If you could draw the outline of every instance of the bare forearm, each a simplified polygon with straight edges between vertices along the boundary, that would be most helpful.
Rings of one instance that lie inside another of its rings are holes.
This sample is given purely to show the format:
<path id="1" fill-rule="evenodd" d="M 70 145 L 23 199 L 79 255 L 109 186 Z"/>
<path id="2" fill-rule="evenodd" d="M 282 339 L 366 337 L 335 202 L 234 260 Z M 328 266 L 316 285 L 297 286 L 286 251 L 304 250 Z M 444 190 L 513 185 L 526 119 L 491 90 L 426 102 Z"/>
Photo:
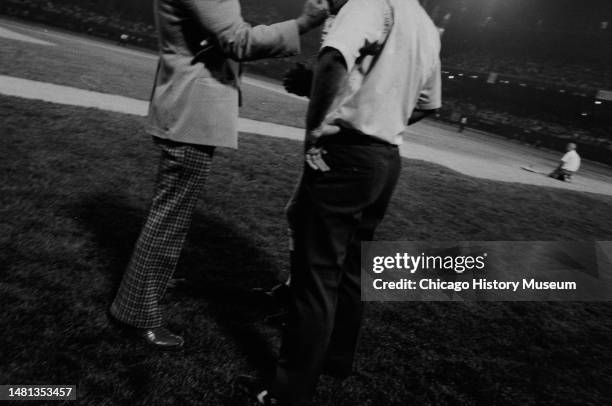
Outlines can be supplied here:
<path id="1" fill-rule="evenodd" d="M 327 49 L 322 52 L 319 58 L 314 74 L 314 81 L 307 115 L 306 124 L 307 131 L 311 131 L 321 126 L 325 117 L 329 111 L 335 98 L 346 80 L 347 76 L 347 69 L 342 55 L 337 51 L 333 49 Z"/>

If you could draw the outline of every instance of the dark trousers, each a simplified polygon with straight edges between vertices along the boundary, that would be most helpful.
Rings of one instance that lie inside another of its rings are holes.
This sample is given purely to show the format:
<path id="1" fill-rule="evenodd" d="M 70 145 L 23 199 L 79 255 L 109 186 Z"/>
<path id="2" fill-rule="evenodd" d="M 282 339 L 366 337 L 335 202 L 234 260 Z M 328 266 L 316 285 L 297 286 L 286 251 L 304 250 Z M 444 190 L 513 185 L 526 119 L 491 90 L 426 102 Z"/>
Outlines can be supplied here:
<path id="1" fill-rule="evenodd" d="M 154 194 L 148 216 L 137 242 L 128 267 L 110 309 L 112 315 L 121 322 L 139 328 L 151 328 L 160 327 L 163 323 L 162 311 L 159 304 L 175 271 L 192 219 L 196 204 L 204 189 L 204 185 L 209 173 L 213 157 L 214 147 L 186 144 L 154 138 L 161 151 L 161 156 Z"/>
<path id="2" fill-rule="evenodd" d="M 401 160 L 396 146 L 361 140 L 355 144 L 350 137 L 337 136 L 329 139 L 322 145 L 328 153 L 323 157 L 331 168 L 330 172 L 319 172 L 306 168 L 287 213 L 294 240 L 294 249 L 291 254 L 291 283 L 292 297 L 289 313 L 288 327 L 285 333 L 275 377 L 271 389 L 274 394 L 293 405 L 299 405 L 310 399 L 322 370 L 338 375 L 347 375 L 351 372 L 362 320 L 363 305 L 360 299 L 360 242 L 373 239 L 374 232 L 384 216 L 399 176 Z"/>
<path id="3" fill-rule="evenodd" d="M 559 180 L 564 181 L 572 180 L 571 179 L 573 172 L 560 168 L 558 168 L 549 174 L 549 177 Z"/>

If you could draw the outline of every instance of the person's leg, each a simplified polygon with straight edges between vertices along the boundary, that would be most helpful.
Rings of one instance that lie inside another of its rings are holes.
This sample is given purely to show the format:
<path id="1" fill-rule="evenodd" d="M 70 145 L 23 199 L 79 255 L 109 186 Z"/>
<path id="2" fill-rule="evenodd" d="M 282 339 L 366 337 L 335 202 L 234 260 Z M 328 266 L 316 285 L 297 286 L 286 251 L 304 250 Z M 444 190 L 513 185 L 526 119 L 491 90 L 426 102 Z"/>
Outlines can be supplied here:
<path id="1" fill-rule="evenodd" d="M 307 198 L 305 194 L 305 188 L 303 182 L 303 176 L 300 176 L 290 199 L 285 208 L 285 212 L 287 220 L 288 227 L 287 231 L 288 235 L 288 247 L 291 256 L 293 252 L 295 244 L 294 239 L 295 230 L 302 218 L 305 204 L 307 205 Z M 276 285 L 270 289 L 269 294 L 277 299 L 284 305 L 288 304 L 290 289 L 291 276 L 289 273 L 287 280 Z"/>
<path id="2" fill-rule="evenodd" d="M 563 181 L 567 182 L 571 181 L 571 178 L 572 172 L 565 169 L 560 169 L 561 173 L 559 179 Z"/>
<path id="3" fill-rule="evenodd" d="M 257 293 L 263 294 L 274 299 L 283 309 L 280 313 L 276 313 L 265 317 L 264 321 L 268 324 L 280 327 L 286 326 L 287 315 L 286 308 L 290 305 L 291 295 L 291 274 L 289 274 L 286 280 L 281 282 L 269 289 L 259 288 L 254 288 L 253 291 Z M 294 251 L 294 230 L 303 216 L 302 212 L 305 200 L 306 201 L 304 193 L 305 189 L 303 185 L 303 177 L 300 176 L 290 199 L 285 208 L 288 227 L 287 231 L 288 235 L 288 245 L 290 256 L 292 256 Z"/>
<path id="4" fill-rule="evenodd" d="M 363 304 L 360 299 L 360 239 L 354 238 L 349 247 L 342 278 L 337 289 L 337 304 L 332 333 L 322 369 L 322 373 L 341 379 L 347 378 L 353 370 L 353 363 L 359 338 L 363 314 Z"/>
<path id="5" fill-rule="evenodd" d="M 363 211 L 362 218 L 356 233 L 349 246 L 344 266 L 343 276 L 338 289 L 338 299 L 334 327 L 324 367 L 324 372 L 341 379 L 348 377 L 352 372 L 354 359 L 360 334 L 364 306 L 361 300 L 361 241 L 373 241 L 375 231 L 384 217 L 399 177 L 401 166 L 401 160 L 396 148 L 379 150 L 377 162 L 380 172 L 381 179 L 384 179 L 383 186 L 377 190 L 377 199 Z"/>
<path id="6" fill-rule="evenodd" d="M 288 327 L 285 334 L 275 378 L 271 390 L 274 395 L 295 405 L 299 405 L 313 393 L 325 359 L 335 320 L 338 291 L 343 275 L 345 262 L 349 247 L 360 224 L 363 210 L 374 201 L 378 188 L 378 168 L 372 158 L 370 148 L 362 146 L 331 145 L 326 147 L 327 151 L 326 159 L 332 170 L 326 173 L 316 172 L 306 168 L 303 181 L 304 193 L 299 194 L 302 198 L 299 220 L 294 229 L 295 249 L 292 255 L 291 281 L 292 301 Z"/>
<path id="7" fill-rule="evenodd" d="M 162 326 L 163 320 L 159 303 L 165 293 L 168 283 L 174 272 L 182 250 L 197 201 L 202 191 L 210 169 L 214 148 L 189 145 L 155 139 L 162 152 L 154 195 L 147 219 L 137 242 L 129 265 L 110 310 L 112 315 L 118 320 L 128 325 L 139 328 L 154 328 Z"/>
<path id="8" fill-rule="evenodd" d="M 289 311 L 288 324 L 284 331 L 283 342 L 275 378 L 271 390 L 277 396 L 296 405 L 311 396 L 318 378 L 333 325 L 336 299 L 336 290 L 341 274 L 333 247 L 330 231 L 324 221 L 311 206 L 302 212 L 302 224 L 294 230 L 294 249 L 291 253 L 291 299 L 288 307 Z"/>
<path id="9" fill-rule="evenodd" d="M 557 168 L 549 174 L 549 178 L 550 177 L 557 180 L 563 180 L 562 168 Z"/>

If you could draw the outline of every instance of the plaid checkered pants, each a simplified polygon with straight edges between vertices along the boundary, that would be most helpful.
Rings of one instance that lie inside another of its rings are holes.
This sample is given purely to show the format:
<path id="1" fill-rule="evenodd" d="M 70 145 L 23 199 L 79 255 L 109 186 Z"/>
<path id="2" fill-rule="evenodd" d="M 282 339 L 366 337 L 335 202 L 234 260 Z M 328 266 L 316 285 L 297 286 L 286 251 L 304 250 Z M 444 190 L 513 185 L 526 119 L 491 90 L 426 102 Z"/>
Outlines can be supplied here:
<path id="1" fill-rule="evenodd" d="M 202 192 L 211 167 L 214 147 L 189 145 L 161 139 L 154 138 L 161 150 L 161 156 L 155 191 L 148 217 L 137 242 L 129 265 L 110 310 L 112 315 L 121 322 L 140 328 L 155 328 L 163 325 L 162 311 L 159 304 L 165 293 L 169 282 L 176 268 L 192 219 L 196 204 Z"/>

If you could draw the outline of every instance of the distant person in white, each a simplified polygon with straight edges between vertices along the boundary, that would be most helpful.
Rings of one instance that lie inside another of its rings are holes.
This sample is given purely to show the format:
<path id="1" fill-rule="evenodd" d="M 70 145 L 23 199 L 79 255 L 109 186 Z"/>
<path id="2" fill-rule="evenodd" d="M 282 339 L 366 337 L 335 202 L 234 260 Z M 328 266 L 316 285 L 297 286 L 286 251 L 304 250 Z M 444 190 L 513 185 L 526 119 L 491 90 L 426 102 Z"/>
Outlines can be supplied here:
<path id="1" fill-rule="evenodd" d="M 558 167 L 548 176 L 563 181 L 570 181 L 573 174 L 575 174 L 579 170 L 581 163 L 581 159 L 576 151 L 577 147 L 575 143 L 568 143 L 566 149 L 566 154 L 562 157 Z"/>

